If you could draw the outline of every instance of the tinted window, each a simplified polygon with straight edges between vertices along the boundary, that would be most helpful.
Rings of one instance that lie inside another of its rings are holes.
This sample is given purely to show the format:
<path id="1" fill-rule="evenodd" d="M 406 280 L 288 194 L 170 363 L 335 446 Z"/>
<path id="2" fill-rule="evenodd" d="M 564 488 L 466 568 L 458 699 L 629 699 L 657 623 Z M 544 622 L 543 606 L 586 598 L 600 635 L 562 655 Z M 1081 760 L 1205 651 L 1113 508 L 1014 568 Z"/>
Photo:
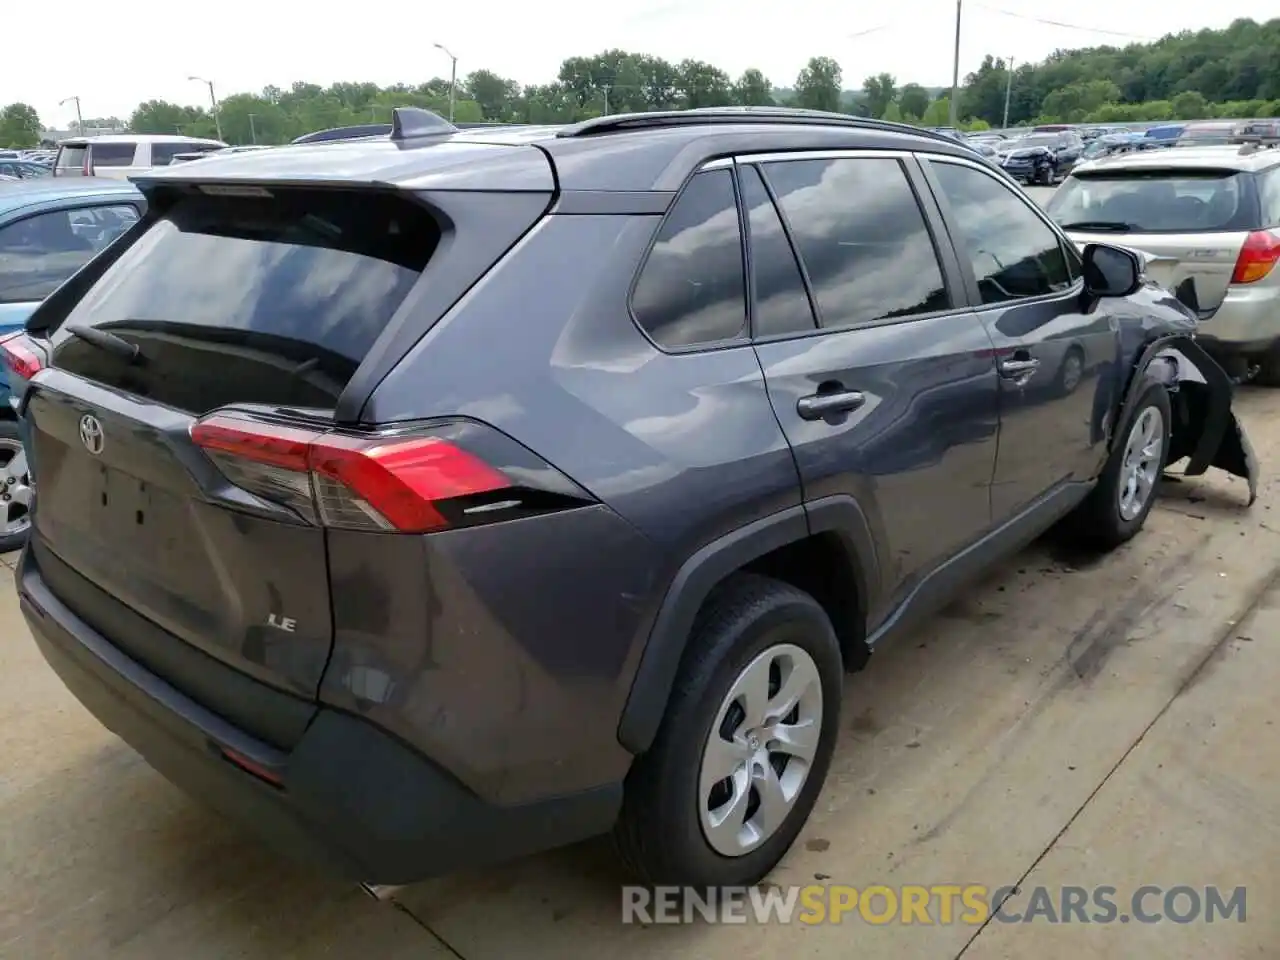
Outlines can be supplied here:
<path id="1" fill-rule="evenodd" d="M 702 172 L 692 179 L 668 215 L 638 279 L 631 303 L 638 322 L 656 343 L 669 347 L 718 342 L 739 336 L 746 328 L 745 289 L 740 228 L 731 172 L 727 169 Z"/>
<path id="2" fill-rule="evenodd" d="M 92 163 L 93 167 L 110 167 L 129 166 L 134 163 L 136 145 L 132 143 L 95 143 L 90 146 Z"/>
<path id="3" fill-rule="evenodd" d="M 748 212 L 749 235 L 755 299 L 753 319 L 753 334 L 758 337 L 815 330 L 815 320 L 797 261 L 776 209 L 756 167 L 744 167 L 740 178 L 744 206 Z"/>
<path id="4" fill-rule="evenodd" d="M 1076 223 L 1102 222 L 1124 224 L 1124 232 L 1207 232 L 1247 230 L 1253 227 L 1253 203 L 1249 198 L 1244 174 L 1227 171 L 1142 171 L 1129 174 L 1119 171 L 1103 176 L 1088 175 L 1069 178 L 1046 205 L 1046 212 L 1066 230 Z"/>
<path id="5" fill-rule="evenodd" d="M 949 163 L 935 162 L 932 167 L 955 218 L 958 235 L 954 238 L 961 255 L 969 259 L 984 303 L 994 303 L 1049 294 L 1069 288 L 1072 282 L 1067 260 L 1057 234 L 1044 223 L 1010 187 L 976 169 Z"/>
<path id="6" fill-rule="evenodd" d="M 67 211 L 58 211 L 35 215 L 0 228 L 0 302 L 30 302 L 42 300 L 138 218 L 132 207 L 109 207 Z"/>
<path id="7" fill-rule="evenodd" d="M 869 158 L 789 161 L 765 164 L 764 171 L 779 199 L 813 287 L 822 327 L 843 328 L 884 319 L 940 311 L 951 306 L 931 239 L 915 197 L 899 163 L 892 159 Z"/>
<path id="8" fill-rule="evenodd" d="M 187 410 L 202 411 L 233 401 L 331 406 L 420 274 L 439 239 L 438 227 L 423 207 L 385 195 L 298 190 L 263 198 L 187 197 L 179 200 L 121 255 L 63 321 L 109 330 L 140 346 L 148 363 L 130 365 L 73 337 L 56 336 L 54 365 Z"/>

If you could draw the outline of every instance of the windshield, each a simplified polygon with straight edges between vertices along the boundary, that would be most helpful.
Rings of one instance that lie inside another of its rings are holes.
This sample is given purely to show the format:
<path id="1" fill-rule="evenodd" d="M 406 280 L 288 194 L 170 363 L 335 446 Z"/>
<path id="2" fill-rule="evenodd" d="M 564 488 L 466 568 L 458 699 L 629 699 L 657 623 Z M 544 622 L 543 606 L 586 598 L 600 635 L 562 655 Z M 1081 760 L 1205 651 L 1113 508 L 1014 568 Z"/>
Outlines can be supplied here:
<path id="1" fill-rule="evenodd" d="M 1126 232 L 1212 232 L 1249 230 L 1253 227 L 1255 202 L 1245 175 L 1232 171 L 1188 171 L 1109 172 L 1103 176 L 1094 175 L 1070 177 L 1049 201 L 1045 212 L 1066 229 L 1106 229 L 1108 225 Z"/>

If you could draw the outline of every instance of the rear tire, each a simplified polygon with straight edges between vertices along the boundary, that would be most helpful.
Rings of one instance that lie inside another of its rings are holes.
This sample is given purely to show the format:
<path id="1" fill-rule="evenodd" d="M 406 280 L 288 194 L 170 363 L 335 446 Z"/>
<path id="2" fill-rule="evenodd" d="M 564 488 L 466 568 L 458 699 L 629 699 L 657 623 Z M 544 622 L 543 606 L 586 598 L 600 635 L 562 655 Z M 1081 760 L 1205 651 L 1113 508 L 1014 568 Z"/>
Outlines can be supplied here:
<path id="1" fill-rule="evenodd" d="M 738 574 L 715 589 L 698 614 L 665 716 L 651 749 L 636 759 L 626 783 L 624 801 L 613 839 L 624 863 L 642 882 L 700 887 L 751 885 L 768 874 L 792 845 L 807 820 L 825 780 L 838 733 L 843 671 L 840 647 L 827 614 L 811 596 L 783 582 L 756 575 Z"/>
<path id="2" fill-rule="evenodd" d="M 1068 519 L 1067 529 L 1088 546 L 1103 551 L 1114 549 L 1132 538 L 1143 526 L 1157 497 L 1160 480 L 1169 453 L 1172 416 L 1168 394 L 1163 386 L 1154 383 L 1142 394 L 1131 415 L 1115 436 L 1114 446 L 1095 487 Z"/>

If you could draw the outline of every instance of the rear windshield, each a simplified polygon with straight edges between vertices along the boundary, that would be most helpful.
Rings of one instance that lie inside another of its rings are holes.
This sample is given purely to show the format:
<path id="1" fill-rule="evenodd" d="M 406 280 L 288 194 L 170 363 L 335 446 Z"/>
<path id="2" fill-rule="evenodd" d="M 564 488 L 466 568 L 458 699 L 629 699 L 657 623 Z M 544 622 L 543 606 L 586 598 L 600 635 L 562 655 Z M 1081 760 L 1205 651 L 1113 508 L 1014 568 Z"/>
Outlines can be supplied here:
<path id="1" fill-rule="evenodd" d="M 59 169 L 81 169 L 84 165 L 87 146 L 62 146 L 58 152 L 55 166 Z"/>
<path id="2" fill-rule="evenodd" d="M 136 152 L 136 145 L 132 143 L 96 143 L 90 145 L 92 167 L 117 167 L 133 165 Z"/>
<path id="3" fill-rule="evenodd" d="M 201 413 L 234 401 L 330 407 L 419 277 L 440 238 L 437 225 L 426 209 L 390 194 L 298 190 L 265 198 L 188 196 L 175 202 L 120 258 L 63 320 L 54 337 L 54 365 L 172 406 Z M 144 361 L 131 363 L 66 331 L 77 324 L 109 331 L 140 347 Z"/>
<path id="4" fill-rule="evenodd" d="M 1049 215 L 1065 228 L 1087 230 L 1092 225 L 1108 225 L 1117 232 L 1233 232 L 1253 229 L 1257 218 L 1256 197 L 1248 175 L 1232 171 L 1147 171 L 1123 173 L 1116 171 L 1070 177 L 1055 193 L 1045 208 Z"/>

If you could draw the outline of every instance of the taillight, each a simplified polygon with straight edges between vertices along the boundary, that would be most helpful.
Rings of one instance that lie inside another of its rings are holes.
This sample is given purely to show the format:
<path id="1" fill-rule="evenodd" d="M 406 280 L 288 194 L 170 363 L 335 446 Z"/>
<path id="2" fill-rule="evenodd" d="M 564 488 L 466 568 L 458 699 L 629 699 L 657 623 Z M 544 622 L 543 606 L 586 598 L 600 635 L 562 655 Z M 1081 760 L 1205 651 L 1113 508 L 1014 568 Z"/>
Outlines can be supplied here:
<path id="1" fill-rule="evenodd" d="M 25 333 L 18 332 L 0 339 L 0 355 L 6 367 L 16 376 L 29 380 L 42 369 L 43 363 L 37 350 Z"/>
<path id="2" fill-rule="evenodd" d="M 1239 254 L 1234 270 L 1231 282 L 1235 284 L 1252 283 L 1264 278 L 1271 272 L 1280 256 L 1280 238 L 1269 231 L 1254 231 L 1247 236 Z"/>
<path id="3" fill-rule="evenodd" d="M 279 422 L 250 414 L 228 411 L 209 415 L 191 426 L 191 437 L 235 486 L 286 507 L 308 522 L 335 528 L 417 533 L 518 517 L 592 502 L 590 497 L 573 482 L 506 435 L 474 421 L 452 421 L 391 433 L 361 433 Z"/>

